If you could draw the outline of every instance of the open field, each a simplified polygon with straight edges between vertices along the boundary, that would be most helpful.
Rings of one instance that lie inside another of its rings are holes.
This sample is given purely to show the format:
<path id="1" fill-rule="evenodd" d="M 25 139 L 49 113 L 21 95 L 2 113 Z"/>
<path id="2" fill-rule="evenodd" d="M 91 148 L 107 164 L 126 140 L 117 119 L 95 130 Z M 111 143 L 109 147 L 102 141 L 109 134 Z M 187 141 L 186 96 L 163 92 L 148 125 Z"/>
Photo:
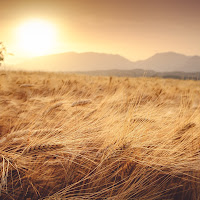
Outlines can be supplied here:
<path id="1" fill-rule="evenodd" d="M 0 183 L 1 199 L 43 199 L 47 200 L 54 199 L 138 199 L 142 200 L 177 199 L 200 200 L 200 81 L 190 81 L 167 79 L 147 78 L 92 77 L 84 75 L 32 72 L 6 72 L 0 71 L 0 78 Z"/>

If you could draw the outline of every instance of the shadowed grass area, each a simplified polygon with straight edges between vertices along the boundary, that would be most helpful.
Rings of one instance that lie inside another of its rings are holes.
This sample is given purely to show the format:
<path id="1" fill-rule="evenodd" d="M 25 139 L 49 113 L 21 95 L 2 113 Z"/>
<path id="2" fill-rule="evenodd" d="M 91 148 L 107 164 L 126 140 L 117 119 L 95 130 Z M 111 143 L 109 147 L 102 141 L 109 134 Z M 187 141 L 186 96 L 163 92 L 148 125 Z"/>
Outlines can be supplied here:
<path id="1" fill-rule="evenodd" d="M 200 97 L 200 86 L 199 81 L 190 81 L 150 78 L 133 78 L 99 77 L 71 74 L 32 72 L 4 72 L 0 72 L 0 161 L 1 175 L 0 190 L 2 199 L 139 199 L 200 199 Z"/>

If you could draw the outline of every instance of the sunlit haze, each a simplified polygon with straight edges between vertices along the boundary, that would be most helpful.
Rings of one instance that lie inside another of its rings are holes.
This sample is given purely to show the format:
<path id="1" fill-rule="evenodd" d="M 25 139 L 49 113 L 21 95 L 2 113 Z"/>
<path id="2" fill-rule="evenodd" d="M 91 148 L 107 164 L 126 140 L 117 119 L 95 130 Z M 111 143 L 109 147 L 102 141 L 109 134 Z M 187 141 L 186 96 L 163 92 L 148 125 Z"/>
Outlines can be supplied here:
<path id="1" fill-rule="evenodd" d="M 95 1 L 93 0 L 85 0 L 61 1 L 45 0 L 41 1 L 37 0 L 7 0 L 1 2 L 0 22 L 1 24 L 0 41 L 3 41 L 9 52 L 13 53 L 16 55 L 5 59 L 15 61 L 22 57 L 28 57 L 59 53 L 64 52 L 100 52 L 118 54 L 134 61 L 147 58 L 157 53 L 171 51 L 181 53 L 187 55 L 200 55 L 199 41 L 200 29 L 200 11 L 200 1 L 196 0 L 170 0 L 166 1 L 162 0 L 108 0 Z"/>
<path id="2" fill-rule="evenodd" d="M 22 51 L 24 55 L 31 56 L 39 56 L 54 52 L 53 51 L 56 40 L 56 31 L 52 24 L 46 22 L 39 19 L 34 19 L 36 20 L 32 20 L 28 21 L 20 26 L 17 31 L 18 41 L 18 49 Z"/>

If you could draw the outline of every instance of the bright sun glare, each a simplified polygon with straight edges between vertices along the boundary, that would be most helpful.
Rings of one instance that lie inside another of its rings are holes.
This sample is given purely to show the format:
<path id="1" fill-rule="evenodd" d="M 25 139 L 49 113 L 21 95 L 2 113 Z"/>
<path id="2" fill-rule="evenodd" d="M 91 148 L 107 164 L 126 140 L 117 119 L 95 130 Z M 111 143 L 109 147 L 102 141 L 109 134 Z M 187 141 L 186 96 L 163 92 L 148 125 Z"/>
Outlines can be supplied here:
<path id="1" fill-rule="evenodd" d="M 49 22 L 38 19 L 36 20 L 32 20 L 28 21 L 20 26 L 18 30 L 18 39 L 20 47 L 21 50 L 28 56 L 39 56 L 51 53 L 53 51 L 56 39 L 55 33 L 55 29 L 52 24 L 49 23 Z"/>

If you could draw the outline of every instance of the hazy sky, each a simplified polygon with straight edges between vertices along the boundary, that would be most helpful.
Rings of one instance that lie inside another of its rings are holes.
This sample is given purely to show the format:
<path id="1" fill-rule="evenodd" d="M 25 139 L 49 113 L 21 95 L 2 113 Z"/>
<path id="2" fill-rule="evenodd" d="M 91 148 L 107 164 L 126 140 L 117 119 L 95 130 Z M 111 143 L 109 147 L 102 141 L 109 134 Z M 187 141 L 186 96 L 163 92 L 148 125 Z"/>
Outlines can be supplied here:
<path id="1" fill-rule="evenodd" d="M 119 54 L 128 58 L 133 61 L 149 57 L 158 52 L 174 51 L 188 55 L 200 55 L 200 0 L 1 0 L 0 11 L 0 41 L 3 41 L 7 47 L 7 49 L 16 55 L 14 59 L 20 56 L 24 56 L 20 49 L 20 45 L 17 37 L 16 29 L 22 24 L 31 19 L 36 18 L 48 21 L 55 27 L 56 33 L 56 45 L 47 53 L 54 53 L 72 51 L 80 52 L 89 51 Z"/>

